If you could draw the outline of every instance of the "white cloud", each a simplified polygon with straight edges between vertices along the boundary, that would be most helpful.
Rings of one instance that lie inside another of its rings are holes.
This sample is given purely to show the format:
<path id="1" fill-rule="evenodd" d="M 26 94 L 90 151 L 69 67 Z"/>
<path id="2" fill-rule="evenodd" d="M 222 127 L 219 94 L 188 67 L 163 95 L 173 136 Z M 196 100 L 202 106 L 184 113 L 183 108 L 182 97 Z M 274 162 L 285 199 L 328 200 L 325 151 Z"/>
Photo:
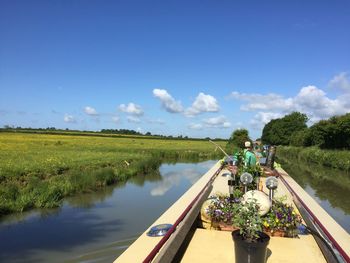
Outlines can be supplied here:
<path id="1" fill-rule="evenodd" d="M 226 117 L 222 116 L 217 116 L 219 117 L 214 117 L 206 119 L 204 121 L 205 126 L 211 128 L 227 128 L 231 127 L 231 123 L 227 121 Z"/>
<path id="2" fill-rule="evenodd" d="M 118 116 L 114 116 L 113 115 L 112 120 L 114 123 L 119 123 L 120 119 L 120 117 Z"/>
<path id="3" fill-rule="evenodd" d="M 203 128 L 203 125 L 198 123 L 192 123 L 189 125 L 188 126 L 189 129 L 199 130 Z"/>
<path id="4" fill-rule="evenodd" d="M 76 123 L 76 122 L 75 118 L 71 115 L 65 114 L 64 118 L 64 122 L 69 123 Z"/>
<path id="5" fill-rule="evenodd" d="M 84 108 L 84 112 L 88 115 L 92 116 L 96 116 L 98 115 L 97 111 L 93 108 L 89 106 L 87 106 Z"/>
<path id="6" fill-rule="evenodd" d="M 147 122 L 151 124 L 162 124 L 160 125 L 165 124 L 165 121 L 160 119 L 159 119 L 148 119 Z"/>
<path id="7" fill-rule="evenodd" d="M 231 127 L 231 123 L 227 120 L 225 116 L 217 116 L 219 117 L 214 117 L 206 119 L 203 120 L 202 123 L 192 123 L 189 125 L 188 126 L 189 129 L 200 130 L 198 129 L 209 128 L 227 128 Z"/>
<path id="8" fill-rule="evenodd" d="M 343 94 L 334 99 L 327 97 L 326 93 L 314 86 L 310 86 L 302 88 L 295 98 L 293 98 L 293 102 L 295 106 L 294 110 L 307 114 L 310 119 L 311 124 L 316 122 L 322 119 L 327 119 L 331 117 L 337 115 L 341 115 L 350 112 L 350 94 Z"/>
<path id="9" fill-rule="evenodd" d="M 204 112 L 218 112 L 219 110 L 219 106 L 217 102 L 216 98 L 210 95 L 207 95 L 201 92 L 198 95 L 190 108 L 187 109 L 185 113 L 186 116 L 194 116 Z"/>
<path id="10" fill-rule="evenodd" d="M 178 113 L 183 111 L 183 109 L 182 105 L 180 101 L 176 101 L 166 90 L 162 89 L 154 89 L 153 91 L 153 95 L 158 98 L 161 102 L 162 103 L 162 107 L 167 111 L 171 113 Z"/>
<path id="11" fill-rule="evenodd" d="M 132 116 L 128 116 L 127 118 L 128 122 L 136 123 L 140 123 L 141 121 L 138 117 Z"/>
<path id="12" fill-rule="evenodd" d="M 343 91 L 348 92 L 350 92 L 350 82 L 348 78 L 348 74 L 346 72 L 342 72 L 337 75 L 333 77 L 333 78 L 328 84 L 329 87 L 334 89 Z"/>
<path id="13" fill-rule="evenodd" d="M 268 95 L 256 94 L 249 94 L 236 92 L 232 92 L 229 96 L 229 98 L 237 99 L 240 100 L 248 102 L 246 105 L 241 105 L 241 110 L 245 111 L 266 110 L 280 110 L 287 111 L 291 108 L 293 107 L 293 101 L 290 99 L 285 99 L 280 95 L 272 93 L 266 94 Z"/>
<path id="14" fill-rule="evenodd" d="M 219 106 L 215 97 L 203 93 L 199 93 L 192 105 L 192 106 L 185 110 L 180 101 L 176 101 L 166 90 L 162 89 L 153 89 L 153 95 L 158 98 L 161 102 L 163 108 L 167 111 L 171 113 L 179 113 L 183 112 L 187 117 L 192 117 L 201 113 L 206 112 L 215 112 L 219 111 Z"/>
<path id="15" fill-rule="evenodd" d="M 331 99 L 327 97 L 325 92 L 321 90 L 314 86 L 306 86 L 308 87 L 303 87 L 297 95 L 293 100 L 295 106 L 295 110 L 302 112 L 306 114 L 310 117 L 311 122 L 315 122 L 321 119 L 328 118 L 335 115 L 340 114 L 346 113 L 347 109 L 343 107 L 343 103 L 338 99 Z"/>
<path id="16" fill-rule="evenodd" d="M 266 124 L 273 119 L 275 119 L 283 117 L 283 114 L 279 113 L 269 112 L 258 112 L 251 121 L 250 123 L 253 128 L 256 129 L 262 129 L 265 124 Z"/>
<path id="17" fill-rule="evenodd" d="M 143 115 L 143 111 L 141 107 L 142 106 L 137 105 L 133 103 L 129 103 L 128 105 L 122 104 L 119 106 L 119 110 L 126 113 L 137 116 L 141 116 Z"/>
<path id="18" fill-rule="evenodd" d="M 264 95 L 262 94 L 249 94 L 236 92 L 232 92 L 228 97 L 245 102 L 241 107 L 241 111 L 257 112 L 256 114 L 250 123 L 254 129 L 260 129 L 268 122 L 273 119 L 279 118 L 294 111 L 305 113 L 310 118 L 310 124 L 314 123 L 322 119 L 327 119 L 335 115 L 341 115 L 350 112 L 350 84 L 345 73 L 341 73 L 333 78 L 330 82 L 329 86 L 336 88 L 336 87 L 343 92 L 335 99 L 329 98 L 324 91 L 312 85 L 301 88 L 296 96 L 287 98 L 277 94 L 272 93 Z"/>

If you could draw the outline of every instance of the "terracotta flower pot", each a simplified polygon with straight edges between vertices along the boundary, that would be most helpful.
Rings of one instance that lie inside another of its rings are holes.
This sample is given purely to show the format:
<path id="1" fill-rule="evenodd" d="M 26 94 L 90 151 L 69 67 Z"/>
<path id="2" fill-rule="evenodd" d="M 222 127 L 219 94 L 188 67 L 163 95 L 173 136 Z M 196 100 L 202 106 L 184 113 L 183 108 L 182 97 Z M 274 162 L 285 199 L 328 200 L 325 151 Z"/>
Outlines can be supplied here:
<path id="1" fill-rule="evenodd" d="M 277 237 L 286 237 L 287 235 L 286 231 L 282 230 L 278 230 L 264 229 L 264 233 L 265 233 L 270 236 Z"/>
<path id="2" fill-rule="evenodd" d="M 225 231 L 232 231 L 239 229 L 231 224 L 226 224 L 222 222 L 214 222 L 213 225 L 214 228 L 218 230 Z"/>

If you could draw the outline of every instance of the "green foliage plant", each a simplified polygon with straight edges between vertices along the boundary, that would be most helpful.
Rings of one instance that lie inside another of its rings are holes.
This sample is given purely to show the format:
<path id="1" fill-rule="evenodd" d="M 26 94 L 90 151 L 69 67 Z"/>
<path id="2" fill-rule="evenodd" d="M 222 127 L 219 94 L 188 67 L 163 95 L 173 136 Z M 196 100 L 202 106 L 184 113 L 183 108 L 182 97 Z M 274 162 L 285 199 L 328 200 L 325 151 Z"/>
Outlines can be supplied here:
<path id="1" fill-rule="evenodd" d="M 240 229 L 240 235 L 248 241 L 253 242 L 257 242 L 260 236 L 259 233 L 263 231 L 262 224 L 263 222 L 261 217 L 258 212 L 259 210 L 259 205 L 257 204 L 257 200 L 253 198 L 248 202 L 243 203 L 243 202 L 239 203 L 237 210 L 238 210 L 234 217 L 233 221 L 234 225 Z"/>

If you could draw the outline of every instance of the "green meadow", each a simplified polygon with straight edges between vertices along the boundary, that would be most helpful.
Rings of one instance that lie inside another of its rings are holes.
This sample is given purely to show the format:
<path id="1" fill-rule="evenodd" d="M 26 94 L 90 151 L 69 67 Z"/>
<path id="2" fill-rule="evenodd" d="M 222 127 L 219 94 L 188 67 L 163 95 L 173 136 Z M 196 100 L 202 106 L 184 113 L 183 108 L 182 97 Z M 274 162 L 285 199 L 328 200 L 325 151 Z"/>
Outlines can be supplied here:
<path id="1" fill-rule="evenodd" d="M 214 151 L 215 147 L 207 141 L 199 140 L 163 139 L 139 136 L 96 136 L 84 134 L 65 135 L 61 134 L 37 134 L 1 132 L 0 140 L 0 215 L 36 208 L 47 208 L 59 206 L 65 196 L 98 190 L 104 186 L 124 181 L 133 176 L 142 176 L 148 173 L 156 172 L 161 162 L 194 161 L 222 158 L 221 151 Z M 225 141 L 216 142 L 223 147 L 227 145 Z"/>

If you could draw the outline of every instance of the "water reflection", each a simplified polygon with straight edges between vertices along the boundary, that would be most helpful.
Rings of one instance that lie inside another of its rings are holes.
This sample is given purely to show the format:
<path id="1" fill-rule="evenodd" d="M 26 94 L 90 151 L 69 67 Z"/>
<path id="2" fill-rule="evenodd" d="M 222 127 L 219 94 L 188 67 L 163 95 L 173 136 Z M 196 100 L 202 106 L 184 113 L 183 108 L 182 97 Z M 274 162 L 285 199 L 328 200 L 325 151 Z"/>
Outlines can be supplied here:
<path id="1" fill-rule="evenodd" d="M 350 174 L 346 172 L 317 165 L 308 163 L 304 163 L 299 160 L 287 159 L 279 159 L 284 169 L 320 204 L 332 217 L 350 233 L 350 199 L 346 198 L 350 191 Z"/>
<path id="2" fill-rule="evenodd" d="M 124 222 L 118 219 L 106 221 L 100 225 L 101 218 L 96 214 L 74 213 L 74 210 L 67 209 L 61 212 L 59 216 L 49 216 L 45 218 L 34 218 L 14 227 L 0 229 L 1 233 L 1 245 L 0 262 L 33 262 L 48 261 L 43 259 L 40 251 L 55 251 L 58 247 L 60 251 L 68 251 L 73 247 L 78 245 L 81 246 L 89 242 L 97 241 L 100 237 L 104 235 L 105 231 L 111 231 L 116 232 L 123 226 Z M 58 260 L 51 260 L 54 262 Z"/>
<path id="3" fill-rule="evenodd" d="M 128 183 L 132 183 L 139 186 L 144 186 L 145 182 L 154 182 L 159 181 L 163 179 L 163 175 L 161 175 L 160 171 L 154 171 L 151 173 L 143 175 L 139 175 L 131 178 L 128 180 Z"/>
<path id="4" fill-rule="evenodd" d="M 31 211 L 27 213 L 15 214 L 2 218 L 0 225 L 0 262 L 111 262 L 116 258 L 157 218 L 173 203 L 203 174 L 216 162 L 210 161 L 197 164 L 165 164 L 160 167 L 159 172 L 151 174 L 138 176 L 127 182 L 115 186 L 107 187 L 98 193 L 88 193 L 67 199 L 62 207 L 57 209 Z M 153 194 L 157 191 L 163 195 Z M 173 184 L 169 187 L 169 182 Z"/>
<path id="5" fill-rule="evenodd" d="M 117 185 L 109 186 L 99 190 L 98 192 L 88 193 L 77 195 L 72 197 L 66 198 L 64 207 L 67 205 L 71 207 L 82 208 L 93 208 L 96 203 L 102 203 L 108 198 L 110 198 L 114 191 L 117 189 L 125 187 L 127 183 L 142 186 L 147 182 L 152 182 L 161 181 L 163 178 L 158 170 L 148 174 L 140 175 L 131 178 L 126 182 L 119 182 Z M 0 218 L 0 224 L 2 225 L 15 224 L 21 221 L 26 220 L 37 217 L 44 218 L 51 216 L 59 215 L 62 209 L 63 208 L 53 208 L 51 209 L 35 209 L 30 211 L 26 211 L 21 213 L 16 213 L 4 216 Z"/>
<path id="6" fill-rule="evenodd" d="M 178 186 L 181 180 L 187 180 L 192 184 L 196 182 L 202 175 L 198 170 L 194 169 L 181 169 L 181 165 L 179 165 L 180 168 L 176 171 L 171 171 L 163 173 L 162 172 L 163 176 L 162 181 L 158 182 L 154 188 L 150 192 L 152 196 L 161 196 L 163 195 L 169 190 L 173 187 Z"/>

